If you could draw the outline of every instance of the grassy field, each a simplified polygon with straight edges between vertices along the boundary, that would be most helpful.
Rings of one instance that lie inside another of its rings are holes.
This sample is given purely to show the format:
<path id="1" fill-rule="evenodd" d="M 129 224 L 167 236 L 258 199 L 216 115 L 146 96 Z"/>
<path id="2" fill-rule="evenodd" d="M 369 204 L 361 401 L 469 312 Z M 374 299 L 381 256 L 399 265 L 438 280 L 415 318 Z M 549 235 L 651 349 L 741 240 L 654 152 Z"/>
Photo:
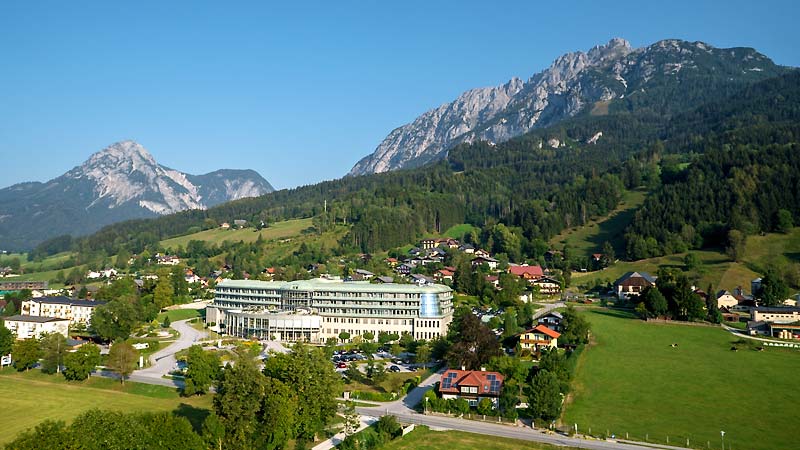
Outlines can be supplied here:
<path id="1" fill-rule="evenodd" d="M 382 447 L 383 450 L 403 449 L 408 450 L 437 450 L 441 449 L 456 450 L 489 449 L 498 450 L 544 450 L 569 449 L 573 447 L 564 447 L 526 441 L 455 431 L 433 431 L 424 426 L 417 426 L 412 432 L 401 438 L 397 439 Z"/>
<path id="2" fill-rule="evenodd" d="M 0 446 L 10 441 L 19 433 L 47 419 L 70 421 L 78 414 L 89 409 L 98 408 L 130 412 L 139 411 L 174 411 L 185 416 L 197 426 L 211 410 L 211 396 L 185 398 L 181 398 L 175 390 L 170 388 L 128 382 L 123 388 L 118 381 L 102 378 L 93 378 L 82 383 L 66 382 L 61 375 L 45 375 L 38 371 L 32 371 L 28 373 L 18 373 L 9 369 L 0 370 L 0 397 L 4 399 L 2 409 L 4 417 L 14 419 L 4 421 L 3 432 L 0 436 Z"/>
<path id="3" fill-rule="evenodd" d="M 211 244 L 219 244 L 225 241 L 240 242 L 238 241 L 251 242 L 256 241 L 260 235 L 263 240 L 282 239 L 300 235 L 301 231 L 312 226 L 312 218 L 299 219 L 277 222 L 259 231 L 252 227 L 235 230 L 233 229 L 225 230 L 218 228 L 203 231 L 196 233 L 168 239 L 161 241 L 161 245 L 166 248 L 176 248 L 180 246 L 186 247 L 189 241 L 194 240 L 204 241 Z"/>
<path id="4" fill-rule="evenodd" d="M 617 255 L 624 255 L 624 246 L 623 239 L 624 229 L 631 220 L 635 212 L 642 204 L 646 197 L 646 191 L 641 190 L 627 191 L 623 200 L 617 208 L 606 216 L 591 221 L 584 226 L 567 229 L 560 234 L 553 237 L 550 241 L 550 245 L 560 248 L 567 244 L 579 255 L 586 255 L 601 251 L 603 243 L 607 241 L 613 245 Z"/>
<path id="5" fill-rule="evenodd" d="M 371 385 L 359 383 L 354 381 L 344 385 L 344 391 L 350 391 L 385 393 L 394 392 L 400 389 L 400 388 L 407 379 L 417 376 L 423 376 L 426 372 L 426 370 L 422 369 L 414 372 L 387 372 L 386 380 L 376 385 Z"/>
<path id="6" fill-rule="evenodd" d="M 170 321 L 171 322 L 198 317 L 200 317 L 204 314 L 201 310 L 193 309 L 175 309 L 173 310 L 166 311 L 158 314 L 157 319 L 159 322 L 163 322 L 166 317 L 169 317 Z"/>
<path id="7" fill-rule="evenodd" d="M 585 350 L 579 363 L 574 383 L 575 396 L 565 409 L 564 423 L 578 423 L 579 431 L 587 432 L 590 426 L 594 434 L 612 433 L 642 440 L 649 434 L 649 442 L 665 443 L 668 435 L 671 443 L 685 444 L 688 437 L 693 448 L 706 448 L 709 441 L 714 449 L 720 447 L 720 431 L 724 429 L 726 443 L 740 449 L 768 448 L 773 449 L 797 448 L 795 432 L 796 419 L 793 414 L 797 374 L 800 369 L 800 351 L 769 349 L 762 352 L 744 348 L 734 353 L 731 348 L 734 337 L 716 327 L 645 323 L 622 313 L 600 309 L 585 312 L 591 323 L 595 343 Z"/>

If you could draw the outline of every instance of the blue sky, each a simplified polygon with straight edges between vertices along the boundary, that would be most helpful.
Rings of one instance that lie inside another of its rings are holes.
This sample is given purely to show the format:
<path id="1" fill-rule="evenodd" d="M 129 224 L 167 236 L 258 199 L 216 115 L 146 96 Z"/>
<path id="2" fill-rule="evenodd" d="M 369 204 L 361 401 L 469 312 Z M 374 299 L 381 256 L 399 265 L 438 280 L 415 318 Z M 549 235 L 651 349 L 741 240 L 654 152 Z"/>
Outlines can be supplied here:
<path id="1" fill-rule="evenodd" d="M 195 175 L 221 168 L 253 168 L 280 189 L 343 176 L 359 158 L 371 152 L 392 129 L 472 88 L 503 83 L 513 76 L 528 78 L 565 52 L 588 49 L 619 35 L 638 47 L 666 38 L 701 40 L 719 47 L 751 46 L 784 65 L 800 66 L 800 38 L 795 21 L 800 15 L 797 1 L 656 2 L 628 1 L 540 1 L 462 2 L 405 1 L 401 2 L 252 2 L 150 1 L 122 2 L 8 1 L 0 5 L 0 188 L 22 181 L 48 181 L 84 161 L 91 154 L 118 140 L 135 139 L 146 147 L 160 163 Z"/>

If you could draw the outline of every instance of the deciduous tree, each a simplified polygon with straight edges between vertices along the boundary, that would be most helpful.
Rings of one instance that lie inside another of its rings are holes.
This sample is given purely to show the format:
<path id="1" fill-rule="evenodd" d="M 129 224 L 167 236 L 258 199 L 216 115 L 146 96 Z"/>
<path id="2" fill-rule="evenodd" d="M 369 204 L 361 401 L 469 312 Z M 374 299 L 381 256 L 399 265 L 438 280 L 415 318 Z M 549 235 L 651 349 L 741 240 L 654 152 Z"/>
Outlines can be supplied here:
<path id="1" fill-rule="evenodd" d="M 77 381 L 87 379 L 95 368 L 101 361 L 100 350 L 98 346 L 90 343 L 85 343 L 74 352 L 66 354 L 64 358 L 64 375 L 67 380 L 73 380 Z"/>
<path id="2" fill-rule="evenodd" d="M 122 341 L 116 341 L 111 347 L 108 354 L 106 366 L 111 370 L 119 374 L 121 383 L 124 384 L 125 379 L 134 371 L 137 361 L 139 355 L 136 349 L 129 343 Z"/>
<path id="3" fill-rule="evenodd" d="M 19 371 L 26 371 L 34 367 L 42 356 L 42 352 L 39 343 L 37 339 L 29 338 L 30 339 L 19 340 L 15 341 L 12 347 L 12 358 L 14 367 Z"/>

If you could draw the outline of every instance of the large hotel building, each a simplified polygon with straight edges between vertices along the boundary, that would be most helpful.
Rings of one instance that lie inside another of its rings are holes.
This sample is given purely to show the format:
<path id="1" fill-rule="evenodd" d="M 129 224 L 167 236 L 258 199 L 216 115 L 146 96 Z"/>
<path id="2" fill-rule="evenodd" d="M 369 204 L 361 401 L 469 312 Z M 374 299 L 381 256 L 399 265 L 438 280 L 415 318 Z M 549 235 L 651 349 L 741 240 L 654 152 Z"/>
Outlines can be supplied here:
<path id="1" fill-rule="evenodd" d="M 345 332 L 354 337 L 371 331 L 376 337 L 380 331 L 401 334 L 408 331 L 416 339 L 430 339 L 445 335 L 453 314 L 452 291 L 445 285 L 377 284 L 361 281 L 344 282 L 340 280 L 315 279 L 289 282 L 273 282 L 238 280 L 225 280 L 216 285 L 214 302 L 207 308 L 206 323 L 223 333 L 237 336 L 290 341 L 302 340 L 319 343 Z"/>

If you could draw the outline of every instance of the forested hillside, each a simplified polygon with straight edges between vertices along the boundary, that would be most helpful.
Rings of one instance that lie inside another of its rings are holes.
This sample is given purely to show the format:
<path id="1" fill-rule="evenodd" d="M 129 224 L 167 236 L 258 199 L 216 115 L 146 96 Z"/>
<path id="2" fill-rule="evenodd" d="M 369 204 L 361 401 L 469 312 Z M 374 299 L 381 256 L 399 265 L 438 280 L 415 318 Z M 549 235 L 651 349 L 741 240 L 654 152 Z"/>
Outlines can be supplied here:
<path id="1" fill-rule="evenodd" d="M 629 228 L 628 245 L 630 258 L 681 250 L 677 240 L 689 246 L 713 245 L 732 228 L 747 233 L 774 228 L 778 209 L 785 208 L 795 217 L 798 210 L 795 157 L 793 151 L 797 139 L 800 74 L 794 73 L 752 85 L 727 98 L 708 98 L 695 91 L 685 95 L 708 102 L 678 114 L 656 114 L 650 109 L 610 105 L 611 114 L 598 116 L 587 113 L 555 127 L 539 130 L 502 144 L 479 143 L 459 146 L 451 151 L 448 159 L 423 168 L 329 181 L 226 204 L 206 211 L 189 211 L 153 220 L 132 221 L 107 227 L 91 237 L 79 239 L 63 238 L 44 243 L 33 256 L 71 249 L 115 255 L 120 249 L 135 254 L 167 237 L 193 232 L 237 219 L 268 223 L 289 218 L 312 217 L 315 231 L 321 233 L 338 224 L 352 225 L 340 242 L 341 251 L 375 252 L 411 243 L 425 233 L 442 231 L 455 224 L 466 222 L 484 229 L 479 241 L 491 251 L 506 253 L 511 259 L 538 258 L 547 248 L 546 240 L 566 227 L 581 226 L 594 216 L 606 214 L 617 205 L 625 188 L 646 187 L 654 192 Z M 660 104 L 671 101 L 657 90 L 649 102 Z M 702 83 L 686 89 L 704 89 Z M 722 185 L 720 177 L 733 179 Z M 685 97 L 674 101 L 683 106 Z"/>

